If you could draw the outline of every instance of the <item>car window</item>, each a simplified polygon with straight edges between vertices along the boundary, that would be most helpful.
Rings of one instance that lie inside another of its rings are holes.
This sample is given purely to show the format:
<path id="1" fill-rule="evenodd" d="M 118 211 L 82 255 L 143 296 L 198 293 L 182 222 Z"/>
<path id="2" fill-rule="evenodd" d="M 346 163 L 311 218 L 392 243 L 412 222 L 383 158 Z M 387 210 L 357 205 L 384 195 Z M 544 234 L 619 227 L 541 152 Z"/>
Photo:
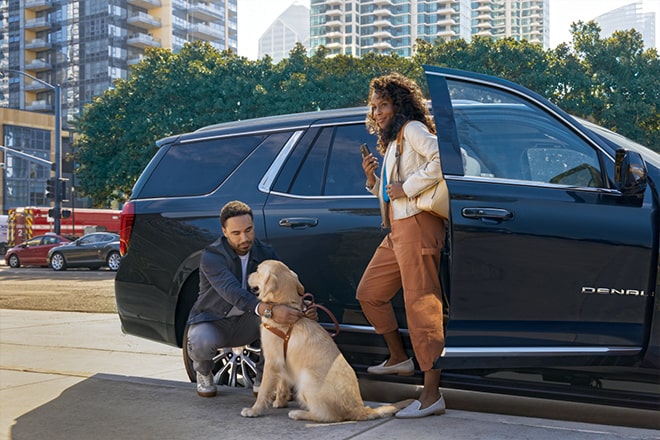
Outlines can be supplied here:
<path id="1" fill-rule="evenodd" d="M 260 135 L 252 135 L 218 139 L 209 139 L 186 143 L 176 144 L 170 147 L 158 164 L 140 192 L 140 197 L 166 197 L 187 196 L 208 194 L 222 183 L 243 159 L 263 141 L 266 136 Z"/>
<path id="2" fill-rule="evenodd" d="M 79 240 L 79 244 L 82 245 L 92 244 L 98 242 L 101 236 L 98 234 L 92 234 L 94 235 L 90 235 L 83 237 Z"/>
<path id="3" fill-rule="evenodd" d="M 50 236 L 46 236 L 45 238 L 44 236 L 43 243 L 45 245 L 56 244 L 60 242 L 60 240 L 58 237 Z"/>
<path id="4" fill-rule="evenodd" d="M 25 242 L 25 246 L 28 247 L 37 246 L 41 244 L 42 242 L 42 237 L 38 237 L 29 240 Z"/>
<path id="5" fill-rule="evenodd" d="M 311 144 L 301 143 L 300 148 L 307 148 L 306 153 L 293 176 L 288 192 L 297 195 L 314 196 L 365 195 L 365 177 L 361 165 L 361 158 L 359 146 L 363 143 L 367 143 L 372 152 L 376 152 L 376 138 L 367 132 L 364 122 L 359 124 L 343 125 L 322 128 Z M 290 175 L 290 172 L 282 175 Z"/>
<path id="6" fill-rule="evenodd" d="M 466 175 L 496 178 L 522 180 L 562 185 L 599 187 L 604 186 L 598 152 L 574 132 L 543 110 L 511 94 L 480 85 L 468 84 L 457 81 L 448 81 Z"/>

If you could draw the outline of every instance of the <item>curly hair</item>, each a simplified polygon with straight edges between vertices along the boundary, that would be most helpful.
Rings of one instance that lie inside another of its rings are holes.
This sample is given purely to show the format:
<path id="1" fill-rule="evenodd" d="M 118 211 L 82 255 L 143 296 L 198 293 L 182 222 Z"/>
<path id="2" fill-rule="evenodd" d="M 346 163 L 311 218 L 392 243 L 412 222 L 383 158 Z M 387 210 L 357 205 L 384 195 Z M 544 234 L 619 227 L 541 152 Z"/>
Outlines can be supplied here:
<path id="1" fill-rule="evenodd" d="M 220 214 L 220 221 L 223 228 L 225 227 L 226 221 L 230 218 L 244 215 L 248 215 L 253 219 L 253 214 L 251 209 L 246 203 L 239 201 L 235 200 L 229 202 L 222 207 Z"/>
<path id="2" fill-rule="evenodd" d="M 375 78 L 370 82 L 368 101 L 370 104 L 374 93 L 383 99 L 392 99 L 395 111 L 394 117 L 390 124 L 383 131 L 379 128 L 373 115 L 373 108 L 367 114 L 366 125 L 369 132 L 378 136 L 378 151 L 384 155 L 389 143 L 397 138 L 398 132 L 406 121 L 416 120 L 425 124 L 431 133 L 435 133 L 435 125 L 420 88 L 413 80 L 401 74 L 395 72 Z"/>

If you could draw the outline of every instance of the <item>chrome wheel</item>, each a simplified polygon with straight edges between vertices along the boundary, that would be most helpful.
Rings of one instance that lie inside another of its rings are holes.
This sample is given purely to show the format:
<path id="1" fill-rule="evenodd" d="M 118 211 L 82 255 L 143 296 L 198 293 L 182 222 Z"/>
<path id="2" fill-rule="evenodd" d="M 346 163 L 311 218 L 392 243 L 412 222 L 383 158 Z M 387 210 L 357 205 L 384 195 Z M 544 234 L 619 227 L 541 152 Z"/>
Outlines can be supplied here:
<path id="1" fill-rule="evenodd" d="M 111 252 L 106 259 L 108 267 L 113 271 L 117 271 L 119 268 L 121 257 L 119 253 L 120 252 Z"/>
<path id="2" fill-rule="evenodd" d="M 66 268 L 66 263 L 64 258 L 62 254 L 60 253 L 56 253 L 52 255 L 51 260 L 51 266 L 53 270 L 58 271 L 65 270 Z"/>
<path id="3" fill-rule="evenodd" d="M 219 385 L 250 388 L 253 386 L 256 377 L 257 365 L 261 356 L 261 348 L 256 344 L 244 346 L 220 349 L 213 359 L 214 366 L 212 370 L 215 383 Z M 187 339 L 188 325 L 184 330 L 182 351 L 185 369 L 191 382 L 196 382 L 196 373 L 193 368 L 193 361 L 189 357 L 187 353 Z"/>
<path id="4" fill-rule="evenodd" d="M 214 370 L 214 381 L 219 384 L 234 387 L 241 387 L 252 388 L 256 377 L 256 364 L 261 353 L 261 349 L 246 345 L 246 346 L 221 349 L 213 360 L 218 370 Z"/>

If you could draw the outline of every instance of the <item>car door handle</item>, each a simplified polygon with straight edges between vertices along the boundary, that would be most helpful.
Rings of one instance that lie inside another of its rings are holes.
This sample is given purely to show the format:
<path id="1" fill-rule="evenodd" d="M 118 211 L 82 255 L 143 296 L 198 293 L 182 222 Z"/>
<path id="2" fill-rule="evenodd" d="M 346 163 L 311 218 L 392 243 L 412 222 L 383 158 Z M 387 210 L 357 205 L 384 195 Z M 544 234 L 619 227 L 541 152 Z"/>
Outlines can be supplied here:
<path id="1" fill-rule="evenodd" d="M 470 218 L 488 220 L 495 220 L 499 221 L 508 220 L 512 219 L 514 216 L 513 212 L 505 209 L 495 208 L 485 208 L 476 207 L 472 208 L 462 208 L 462 216 L 466 218 Z"/>
<path id="2" fill-rule="evenodd" d="M 312 218 L 283 218 L 285 219 L 280 219 L 279 224 L 280 227 L 286 227 L 294 229 L 304 229 L 317 226 L 319 222 L 318 219 Z"/>

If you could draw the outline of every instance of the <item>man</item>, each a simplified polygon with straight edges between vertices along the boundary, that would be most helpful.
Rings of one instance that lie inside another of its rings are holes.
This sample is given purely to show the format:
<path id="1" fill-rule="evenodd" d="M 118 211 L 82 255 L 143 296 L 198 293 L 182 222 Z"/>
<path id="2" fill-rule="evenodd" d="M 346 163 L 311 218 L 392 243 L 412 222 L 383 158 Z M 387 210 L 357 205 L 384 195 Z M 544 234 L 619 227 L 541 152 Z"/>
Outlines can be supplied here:
<path id="1" fill-rule="evenodd" d="M 265 316 L 284 324 L 294 323 L 304 315 L 301 311 L 284 305 L 271 305 L 260 302 L 257 296 L 248 290 L 247 276 L 256 270 L 257 265 L 267 259 L 279 259 L 271 247 L 255 239 L 253 213 L 248 205 L 239 201 L 231 201 L 223 207 L 220 214 L 223 236 L 207 247 L 202 254 L 200 266 L 200 294 L 190 312 L 187 348 L 189 357 L 193 360 L 193 367 L 196 372 L 197 388 L 198 395 L 202 397 L 214 397 L 217 393 L 217 388 L 212 375 L 213 359 L 219 348 L 240 346 L 254 343 L 260 337 L 260 316 Z M 263 358 L 257 366 L 257 376 L 253 392 L 257 393 L 263 370 Z M 305 315 L 316 320 L 316 309 L 312 308 Z"/>

